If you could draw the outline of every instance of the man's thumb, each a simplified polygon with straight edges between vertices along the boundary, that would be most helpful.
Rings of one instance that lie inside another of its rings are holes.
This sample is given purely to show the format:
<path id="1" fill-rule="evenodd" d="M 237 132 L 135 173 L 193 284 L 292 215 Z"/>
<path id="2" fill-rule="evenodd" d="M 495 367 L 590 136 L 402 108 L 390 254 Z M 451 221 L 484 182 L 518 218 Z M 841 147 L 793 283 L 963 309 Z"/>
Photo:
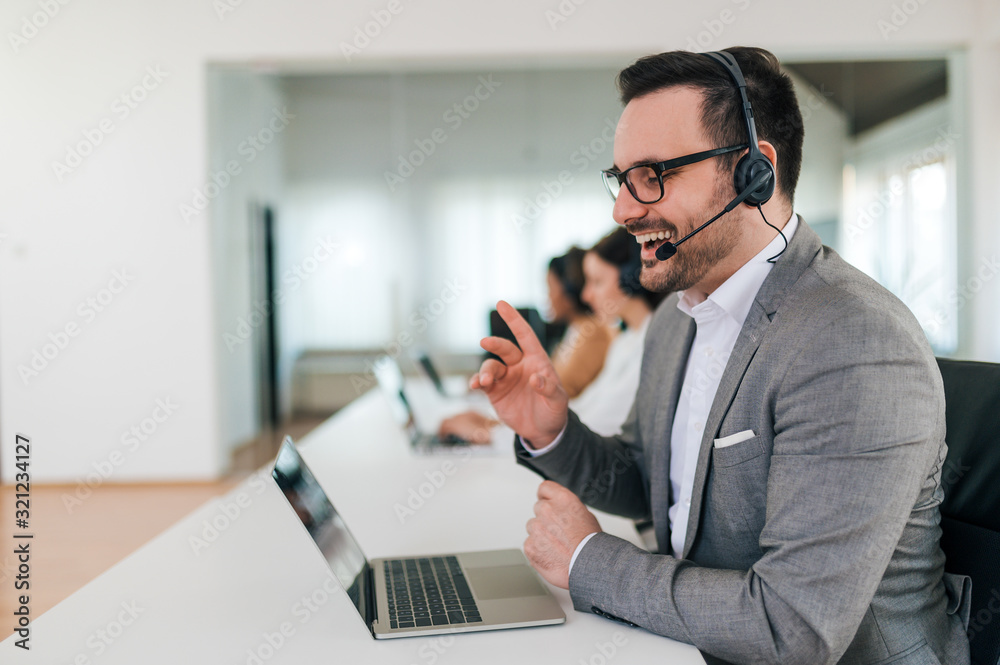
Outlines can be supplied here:
<path id="1" fill-rule="evenodd" d="M 532 375 L 529 383 L 535 392 L 545 397 L 550 398 L 555 395 L 557 388 L 557 382 L 540 373 L 536 373 Z"/>

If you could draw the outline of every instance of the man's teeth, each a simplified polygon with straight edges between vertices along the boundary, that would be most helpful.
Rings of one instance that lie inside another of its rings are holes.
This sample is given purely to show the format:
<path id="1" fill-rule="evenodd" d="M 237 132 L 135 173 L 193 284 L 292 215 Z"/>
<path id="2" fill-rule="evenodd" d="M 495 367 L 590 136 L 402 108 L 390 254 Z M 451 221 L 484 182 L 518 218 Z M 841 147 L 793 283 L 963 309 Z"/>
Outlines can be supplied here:
<path id="1" fill-rule="evenodd" d="M 635 236 L 636 240 L 638 244 L 644 244 L 644 243 L 660 239 L 665 239 L 669 238 L 671 234 L 664 232 L 656 232 L 658 233 L 653 233 L 638 235 Z"/>

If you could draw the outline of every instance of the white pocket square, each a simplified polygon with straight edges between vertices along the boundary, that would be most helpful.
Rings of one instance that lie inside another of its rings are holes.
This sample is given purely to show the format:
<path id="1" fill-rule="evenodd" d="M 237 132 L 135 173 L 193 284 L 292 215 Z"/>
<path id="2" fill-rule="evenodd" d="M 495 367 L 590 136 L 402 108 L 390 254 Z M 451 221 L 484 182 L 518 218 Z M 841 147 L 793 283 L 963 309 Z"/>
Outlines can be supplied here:
<path id="1" fill-rule="evenodd" d="M 714 440 L 714 447 L 718 449 L 728 447 L 757 436 L 753 430 L 746 430 L 725 437 Z"/>

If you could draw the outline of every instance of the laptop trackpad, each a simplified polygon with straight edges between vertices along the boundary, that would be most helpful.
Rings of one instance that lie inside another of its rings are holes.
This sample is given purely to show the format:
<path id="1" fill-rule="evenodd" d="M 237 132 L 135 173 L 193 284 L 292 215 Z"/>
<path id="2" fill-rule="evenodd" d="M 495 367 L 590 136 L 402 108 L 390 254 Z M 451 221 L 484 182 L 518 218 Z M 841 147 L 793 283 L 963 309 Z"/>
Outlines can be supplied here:
<path id="1" fill-rule="evenodd" d="M 473 568 L 467 569 L 466 574 L 471 586 L 479 598 L 483 600 L 493 600 L 531 596 L 544 595 L 546 592 L 531 569 L 524 565 L 512 565 L 508 566 Z"/>

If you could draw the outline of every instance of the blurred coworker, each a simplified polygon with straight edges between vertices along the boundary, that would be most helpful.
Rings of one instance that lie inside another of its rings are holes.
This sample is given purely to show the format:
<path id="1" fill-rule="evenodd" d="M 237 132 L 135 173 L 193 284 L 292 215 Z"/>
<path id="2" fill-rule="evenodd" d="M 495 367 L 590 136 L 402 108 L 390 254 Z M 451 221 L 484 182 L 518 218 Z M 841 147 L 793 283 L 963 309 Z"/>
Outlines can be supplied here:
<path id="1" fill-rule="evenodd" d="M 603 367 L 608 350 L 615 334 L 612 328 L 593 314 L 590 308 L 582 299 L 584 284 L 583 262 L 586 251 L 573 245 L 564 255 L 553 258 L 549 264 L 547 279 L 550 320 L 567 325 L 566 331 L 552 354 L 553 365 L 569 396 L 573 399 L 596 378 Z M 439 437 L 455 436 L 473 443 L 490 443 L 489 429 L 499 421 L 472 410 L 444 419 L 439 428 Z"/>
<path id="2" fill-rule="evenodd" d="M 606 437 L 618 434 L 631 406 L 638 388 L 645 336 L 653 311 L 664 295 L 648 291 L 639 284 L 639 275 L 641 271 L 640 246 L 624 227 L 618 227 L 595 245 L 585 256 L 583 263 L 586 283 L 581 297 L 600 317 L 609 321 L 620 320 L 623 328 L 612 342 L 599 375 L 584 391 L 570 401 L 570 407 L 591 430 Z"/>
<path id="3" fill-rule="evenodd" d="M 614 333 L 611 328 L 593 314 L 591 307 L 582 298 L 585 282 L 583 263 L 586 251 L 574 245 L 565 255 L 553 258 L 550 262 L 547 276 L 550 316 L 554 322 L 568 324 L 562 339 L 551 355 L 554 368 L 568 395 L 572 399 L 581 393 L 600 373 Z"/>
<path id="4" fill-rule="evenodd" d="M 619 433 L 638 388 L 644 340 L 652 312 L 664 296 L 647 290 L 640 285 L 638 277 L 641 270 L 640 247 L 624 228 L 618 228 L 603 238 L 590 250 L 585 253 L 582 263 L 586 283 L 579 297 L 595 312 L 597 320 L 608 323 L 621 322 L 622 330 L 611 342 L 599 374 L 579 395 L 570 401 L 570 405 L 584 423 L 594 431 L 607 436 Z M 456 434 L 468 440 L 489 440 L 488 429 L 498 422 L 471 411 L 442 423 L 442 434 Z"/>

